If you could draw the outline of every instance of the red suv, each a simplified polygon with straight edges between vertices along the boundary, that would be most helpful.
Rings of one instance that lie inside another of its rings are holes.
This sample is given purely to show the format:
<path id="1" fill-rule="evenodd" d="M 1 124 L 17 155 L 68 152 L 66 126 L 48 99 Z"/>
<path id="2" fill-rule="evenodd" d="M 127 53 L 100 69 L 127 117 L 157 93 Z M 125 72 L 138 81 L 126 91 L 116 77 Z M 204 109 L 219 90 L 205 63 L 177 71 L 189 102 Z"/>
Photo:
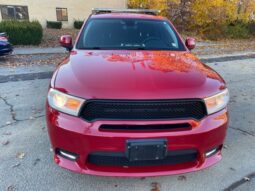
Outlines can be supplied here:
<path id="1" fill-rule="evenodd" d="M 155 11 L 149 10 L 104 10 L 96 9 L 84 24 L 73 47 L 71 37 L 67 35 L 61 37 L 60 41 L 61 45 L 70 50 L 70 56 L 59 65 L 54 74 L 51 81 L 46 106 L 48 131 L 54 153 L 54 160 L 60 166 L 79 173 L 107 176 L 127 176 L 138 177 L 168 175 L 190 172 L 206 168 L 220 161 L 222 147 L 226 133 L 228 122 L 227 104 L 230 98 L 224 80 L 212 69 L 200 62 L 190 51 L 195 45 L 194 39 L 190 38 L 183 42 L 173 25 L 165 18 L 155 15 Z"/>

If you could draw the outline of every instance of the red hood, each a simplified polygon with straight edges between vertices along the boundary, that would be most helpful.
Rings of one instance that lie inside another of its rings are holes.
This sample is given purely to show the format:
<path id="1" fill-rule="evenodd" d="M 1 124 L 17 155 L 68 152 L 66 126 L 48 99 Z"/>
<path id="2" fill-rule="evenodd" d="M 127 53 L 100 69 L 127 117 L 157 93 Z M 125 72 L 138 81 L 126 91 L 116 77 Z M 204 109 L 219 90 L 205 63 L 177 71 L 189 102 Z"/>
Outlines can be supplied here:
<path id="1" fill-rule="evenodd" d="M 146 51 L 113 51 L 83 51 L 73 52 L 68 60 L 59 67 L 55 82 L 55 88 L 72 95 L 88 99 L 168 99 L 191 98 L 203 98 L 214 94 L 225 88 L 225 84 L 222 78 L 214 71 L 200 62 L 197 58 L 188 52 Z"/>

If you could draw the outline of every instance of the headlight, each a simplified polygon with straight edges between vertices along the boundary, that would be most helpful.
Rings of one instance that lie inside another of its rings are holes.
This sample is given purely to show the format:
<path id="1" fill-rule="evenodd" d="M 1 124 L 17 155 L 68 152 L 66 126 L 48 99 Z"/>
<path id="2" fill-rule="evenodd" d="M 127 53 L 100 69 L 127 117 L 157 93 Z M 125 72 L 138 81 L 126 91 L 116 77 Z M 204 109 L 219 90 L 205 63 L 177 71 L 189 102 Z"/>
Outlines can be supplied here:
<path id="1" fill-rule="evenodd" d="M 50 89 L 49 93 L 48 94 L 48 102 L 51 107 L 57 110 L 71 115 L 78 116 L 79 112 L 81 107 L 85 101 L 85 100 L 63 93 L 54 89 Z"/>
<path id="2" fill-rule="evenodd" d="M 229 101 L 229 94 L 228 89 L 225 89 L 225 90 L 215 95 L 204 99 L 206 106 L 208 115 L 209 114 L 211 114 L 219 111 L 226 107 Z"/>

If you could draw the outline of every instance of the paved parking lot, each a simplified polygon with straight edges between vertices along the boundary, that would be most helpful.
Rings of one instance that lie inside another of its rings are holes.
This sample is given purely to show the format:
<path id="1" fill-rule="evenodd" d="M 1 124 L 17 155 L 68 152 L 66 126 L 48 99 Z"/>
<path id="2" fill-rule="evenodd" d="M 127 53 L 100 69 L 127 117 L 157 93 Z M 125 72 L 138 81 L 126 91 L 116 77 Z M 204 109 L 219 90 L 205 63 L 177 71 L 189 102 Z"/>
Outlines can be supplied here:
<path id="1" fill-rule="evenodd" d="M 176 176 L 169 176 L 150 178 L 122 178 L 100 177 L 76 174 L 60 168 L 53 163 L 44 115 L 44 105 L 48 83 L 47 75 L 40 78 L 35 76 L 28 78 L 21 76 L 18 80 L 0 80 L 0 190 L 3 191 L 19 190 L 23 191 L 28 190 L 70 190 L 74 191 L 78 190 L 95 191 L 99 190 L 108 191 L 159 191 L 180 190 L 189 191 L 193 190 L 200 191 L 237 190 L 255 190 L 255 125 L 254 121 L 255 111 L 255 58 L 246 58 L 244 59 L 220 62 L 211 62 L 209 65 L 216 69 L 227 81 L 231 96 L 230 106 L 229 107 L 231 120 L 223 152 L 223 160 L 215 166 L 205 170 L 193 173 Z M 19 70 L 24 73 L 24 68 L 16 68 L 14 74 L 7 69 L 0 67 L 0 77 L 3 73 L 5 79 L 10 75 L 19 75 Z M 43 66 L 39 71 L 49 72 L 53 67 Z M 30 73 L 36 73 L 37 68 L 30 70 Z"/>

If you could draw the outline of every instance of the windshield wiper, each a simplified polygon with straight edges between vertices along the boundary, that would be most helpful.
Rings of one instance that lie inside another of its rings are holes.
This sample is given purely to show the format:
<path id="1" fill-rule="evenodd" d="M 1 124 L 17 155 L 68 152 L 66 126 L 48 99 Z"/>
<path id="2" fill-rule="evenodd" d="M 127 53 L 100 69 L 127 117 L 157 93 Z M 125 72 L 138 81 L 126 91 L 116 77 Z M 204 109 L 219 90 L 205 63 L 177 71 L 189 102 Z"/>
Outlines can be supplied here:
<path id="1" fill-rule="evenodd" d="M 100 50 L 104 48 L 99 47 L 83 47 L 80 49 L 87 50 Z"/>
<path id="2" fill-rule="evenodd" d="M 103 49 L 100 47 L 92 47 L 92 49 L 97 50 Z"/>
<path id="3" fill-rule="evenodd" d="M 126 47 L 121 47 L 121 49 L 126 50 L 148 50 L 148 48 L 140 46 L 124 46 Z"/>
<path id="4" fill-rule="evenodd" d="M 157 48 L 141 47 L 137 47 L 131 46 L 133 47 L 129 46 L 131 47 L 83 47 L 78 49 L 87 50 L 165 50 L 172 51 L 176 49 L 166 48 Z"/>

